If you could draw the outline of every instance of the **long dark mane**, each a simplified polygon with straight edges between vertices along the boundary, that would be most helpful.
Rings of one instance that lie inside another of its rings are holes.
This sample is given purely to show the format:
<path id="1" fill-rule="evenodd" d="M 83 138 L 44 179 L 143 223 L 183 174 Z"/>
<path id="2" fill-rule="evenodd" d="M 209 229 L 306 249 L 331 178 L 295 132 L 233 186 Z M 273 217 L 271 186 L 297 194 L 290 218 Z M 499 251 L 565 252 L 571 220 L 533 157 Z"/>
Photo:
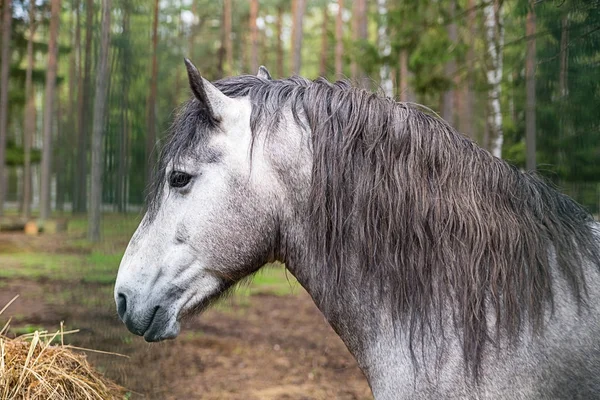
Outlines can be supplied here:
<path id="1" fill-rule="evenodd" d="M 543 328 L 543 316 L 552 309 L 555 277 L 566 282 L 574 299 L 580 306 L 585 305 L 586 285 L 582 267 L 586 263 L 600 264 L 600 253 L 590 215 L 570 198 L 556 191 L 534 175 L 524 173 L 480 148 L 441 120 L 412 106 L 351 87 L 347 82 L 331 83 L 323 79 L 311 81 L 298 77 L 269 81 L 251 75 L 217 81 L 215 85 L 230 97 L 249 96 L 252 106 L 251 125 L 255 133 L 267 124 L 277 124 L 285 109 L 292 111 L 297 122 L 310 128 L 312 136 L 313 169 L 309 204 L 312 234 L 309 249 L 313 269 L 318 272 L 325 295 L 333 296 L 345 277 L 345 267 L 350 257 L 358 258 L 362 277 L 381 292 L 382 304 L 387 305 L 410 337 L 410 342 L 442 327 L 442 310 L 453 310 L 452 321 L 461 335 L 465 367 L 476 376 L 480 367 L 482 353 L 486 344 L 495 342 L 501 332 L 514 340 L 527 323 L 535 331 Z M 488 313 L 495 315 L 495 327 L 488 326 Z"/>

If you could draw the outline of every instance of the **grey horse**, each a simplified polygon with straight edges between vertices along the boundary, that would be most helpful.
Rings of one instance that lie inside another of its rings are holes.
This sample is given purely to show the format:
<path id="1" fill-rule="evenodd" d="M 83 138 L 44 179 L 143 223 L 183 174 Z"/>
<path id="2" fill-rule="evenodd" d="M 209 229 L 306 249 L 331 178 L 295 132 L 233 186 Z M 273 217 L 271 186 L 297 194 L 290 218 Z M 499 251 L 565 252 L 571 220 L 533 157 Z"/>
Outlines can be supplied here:
<path id="1" fill-rule="evenodd" d="M 301 283 L 356 359 L 377 399 L 504 398 L 509 399 L 600 398 L 600 227 L 583 208 L 533 175 L 524 173 L 488 153 L 419 106 L 402 103 L 351 86 L 346 82 L 312 81 L 298 77 L 274 81 L 263 67 L 257 76 L 238 76 L 210 83 L 186 60 L 193 98 L 180 108 L 161 156 L 147 210 L 122 259 L 115 287 L 118 314 L 130 331 L 152 342 L 177 337 L 181 318 L 202 310 L 269 261 L 280 260 Z"/>

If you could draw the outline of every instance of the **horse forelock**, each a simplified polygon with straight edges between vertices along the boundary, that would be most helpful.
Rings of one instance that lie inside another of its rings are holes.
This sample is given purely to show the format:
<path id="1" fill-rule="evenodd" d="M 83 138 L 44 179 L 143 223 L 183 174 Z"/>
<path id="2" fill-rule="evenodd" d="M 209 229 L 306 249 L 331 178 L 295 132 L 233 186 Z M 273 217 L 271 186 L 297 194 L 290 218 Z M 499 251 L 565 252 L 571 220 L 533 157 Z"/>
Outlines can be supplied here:
<path id="1" fill-rule="evenodd" d="M 534 175 L 522 172 L 477 146 L 443 121 L 412 106 L 351 87 L 347 82 L 310 81 L 299 77 L 270 81 L 254 76 L 239 76 L 218 81 L 214 84 L 229 97 L 249 96 L 252 105 L 251 126 L 255 135 L 269 124 L 277 124 L 283 111 L 291 109 L 297 124 L 307 124 L 312 134 L 313 165 L 309 206 L 310 230 L 306 268 L 310 268 L 325 302 L 335 302 L 336 294 L 348 284 L 347 260 L 353 258 L 365 283 L 379 289 L 380 300 L 408 332 L 412 354 L 413 340 L 443 328 L 442 310 L 450 308 L 455 326 L 461 333 L 465 367 L 476 377 L 480 368 L 482 352 L 488 343 L 495 342 L 501 332 L 515 340 L 526 323 L 534 330 L 543 329 L 543 317 L 553 303 L 553 280 L 551 271 L 555 264 L 559 277 L 567 282 L 571 293 L 578 304 L 585 304 L 586 287 L 582 265 L 589 262 L 600 265 L 600 252 L 593 232 L 591 216 L 570 198 L 556 191 Z M 199 138 L 189 134 L 168 144 L 167 160 Z M 488 313 L 494 313 L 495 327 L 488 326 Z M 187 122 L 181 126 L 176 121 L 175 130 L 190 130 Z"/>
<path id="2" fill-rule="evenodd" d="M 161 149 L 158 161 L 153 172 L 152 184 L 147 189 L 146 201 L 147 203 L 147 215 L 146 222 L 148 223 L 152 221 L 156 215 L 161 204 L 162 195 L 166 182 L 166 168 L 171 163 L 177 164 L 185 155 L 191 155 L 197 148 L 201 141 L 206 139 L 208 135 L 216 126 L 217 122 L 199 106 L 198 102 L 194 97 L 186 102 L 176 111 L 174 120 L 170 128 L 164 144 Z"/>

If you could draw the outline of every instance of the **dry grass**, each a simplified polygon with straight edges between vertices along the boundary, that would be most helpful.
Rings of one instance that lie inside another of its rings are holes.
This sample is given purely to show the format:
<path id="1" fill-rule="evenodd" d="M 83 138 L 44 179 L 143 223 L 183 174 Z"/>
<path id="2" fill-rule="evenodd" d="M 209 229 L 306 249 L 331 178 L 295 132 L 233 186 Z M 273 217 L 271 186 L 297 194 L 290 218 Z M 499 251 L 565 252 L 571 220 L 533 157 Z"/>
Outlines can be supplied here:
<path id="1" fill-rule="evenodd" d="M 40 400 L 55 399 L 59 400 L 100 399 L 126 399 L 126 390 L 105 378 L 90 366 L 84 354 L 74 351 L 78 348 L 64 344 L 64 335 L 74 333 L 78 331 L 64 331 L 61 323 L 61 330 L 51 334 L 44 331 L 37 331 L 33 333 L 13 338 L 6 337 L 10 322 L 10 318 L 0 331 L 0 400 Z M 1 315 L 17 296 L 0 311 Z"/>

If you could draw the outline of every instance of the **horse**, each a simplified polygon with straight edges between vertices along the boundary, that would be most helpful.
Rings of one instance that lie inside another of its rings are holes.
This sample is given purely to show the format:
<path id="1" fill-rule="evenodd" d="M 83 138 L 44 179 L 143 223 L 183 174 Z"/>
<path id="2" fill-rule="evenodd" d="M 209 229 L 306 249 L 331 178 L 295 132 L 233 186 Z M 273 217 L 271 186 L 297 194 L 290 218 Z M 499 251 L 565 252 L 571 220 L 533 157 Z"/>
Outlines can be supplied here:
<path id="1" fill-rule="evenodd" d="M 308 293 L 357 361 L 376 399 L 503 398 L 598 398 L 600 394 L 600 225 L 578 204 L 537 177 L 496 158 L 419 105 L 404 103 L 355 87 L 345 81 L 309 80 L 298 76 L 274 80 L 262 66 L 258 74 L 224 78 L 213 83 L 203 79 L 195 66 L 185 59 L 192 98 L 179 108 L 161 153 L 145 215 L 133 235 L 120 264 L 114 293 L 118 314 L 129 330 L 152 343 L 178 336 L 181 319 L 202 311 L 268 262 L 281 261 Z"/>

